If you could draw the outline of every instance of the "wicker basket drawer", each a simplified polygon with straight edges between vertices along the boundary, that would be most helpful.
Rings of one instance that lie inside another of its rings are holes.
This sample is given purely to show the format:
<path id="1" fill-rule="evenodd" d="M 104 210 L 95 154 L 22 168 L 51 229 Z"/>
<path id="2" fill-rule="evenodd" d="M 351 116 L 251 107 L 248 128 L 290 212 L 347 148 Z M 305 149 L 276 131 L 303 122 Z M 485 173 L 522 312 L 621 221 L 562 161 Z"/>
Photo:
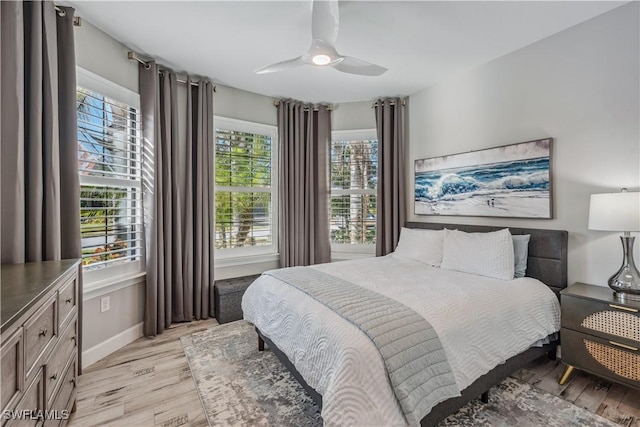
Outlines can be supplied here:
<path id="1" fill-rule="evenodd" d="M 621 342 L 629 345 L 640 344 L 640 310 L 618 304 L 600 302 L 592 300 L 562 295 L 562 327 L 571 329 L 588 334 L 601 336 L 605 334 L 610 336 L 614 339 L 620 338 Z"/>
<path id="2" fill-rule="evenodd" d="M 578 332 L 563 328 L 561 332 L 563 362 L 600 376 L 616 381 L 621 382 L 640 389 L 640 348 Z"/>

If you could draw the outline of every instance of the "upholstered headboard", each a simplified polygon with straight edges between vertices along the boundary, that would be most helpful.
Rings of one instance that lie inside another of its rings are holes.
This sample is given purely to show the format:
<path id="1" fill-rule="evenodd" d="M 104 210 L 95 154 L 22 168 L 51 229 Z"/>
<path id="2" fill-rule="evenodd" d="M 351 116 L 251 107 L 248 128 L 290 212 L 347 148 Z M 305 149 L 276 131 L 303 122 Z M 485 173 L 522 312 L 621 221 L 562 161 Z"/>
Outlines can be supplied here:
<path id="1" fill-rule="evenodd" d="M 568 232 L 563 230 L 531 229 L 508 227 L 512 234 L 531 234 L 530 238 L 527 265 L 526 276 L 536 278 L 544 283 L 557 293 L 567 286 L 567 256 Z M 471 225 L 430 223 L 420 222 L 407 222 L 405 226 L 409 228 L 436 229 L 448 228 L 468 232 L 487 232 L 499 230 L 506 227 Z"/>

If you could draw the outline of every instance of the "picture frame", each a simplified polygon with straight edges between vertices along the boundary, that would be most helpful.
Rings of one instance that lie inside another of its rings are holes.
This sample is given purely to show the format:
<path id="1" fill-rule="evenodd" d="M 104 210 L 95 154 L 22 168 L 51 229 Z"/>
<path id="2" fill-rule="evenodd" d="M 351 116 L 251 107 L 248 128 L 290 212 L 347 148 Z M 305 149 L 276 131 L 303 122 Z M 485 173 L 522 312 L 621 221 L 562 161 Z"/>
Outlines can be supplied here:
<path id="1" fill-rule="evenodd" d="M 414 165 L 414 211 L 416 215 L 474 216 L 544 219 L 552 219 L 552 189 L 551 168 L 553 137 L 535 140 L 469 152 L 415 160 Z"/>

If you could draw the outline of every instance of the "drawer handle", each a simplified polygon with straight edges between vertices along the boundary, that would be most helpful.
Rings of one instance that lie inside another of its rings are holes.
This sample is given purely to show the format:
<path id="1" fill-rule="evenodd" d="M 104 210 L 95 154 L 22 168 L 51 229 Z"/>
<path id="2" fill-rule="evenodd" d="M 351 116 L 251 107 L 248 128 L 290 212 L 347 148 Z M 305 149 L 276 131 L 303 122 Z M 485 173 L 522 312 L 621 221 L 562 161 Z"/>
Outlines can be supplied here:
<path id="1" fill-rule="evenodd" d="M 73 386 L 74 387 L 76 386 L 76 382 L 75 379 L 71 379 L 70 382 Z"/>
<path id="2" fill-rule="evenodd" d="M 610 344 L 616 346 L 626 349 L 634 351 L 638 351 L 639 349 L 635 347 L 619 343 L 613 341 L 609 341 Z"/>
<path id="3" fill-rule="evenodd" d="M 72 298 L 69 298 L 64 301 L 68 304 L 70 304 L 72 302 Z"/>
<path id="4" fill-rule="evenodd" d="M 52 381 L 57 379 L 57 373 L 54 373 L 54 374 L 50 376 L 50 380 L 52 380 Z"/>
<path id="5" fill-rule="evenodd" d="M 39 332 L 39 336 L 46 337 L 47 333 L 48 333 L 48 329 L 46 328 L 44 329 Z"/>
<path id="6" fill-rule="evenodd" d="M 613 304 L 609 304 L 610 307 L 616 309 L 627 311 L 635 313 L 637 313 L 640 311 L 637 309 L 626 307 Z"/>

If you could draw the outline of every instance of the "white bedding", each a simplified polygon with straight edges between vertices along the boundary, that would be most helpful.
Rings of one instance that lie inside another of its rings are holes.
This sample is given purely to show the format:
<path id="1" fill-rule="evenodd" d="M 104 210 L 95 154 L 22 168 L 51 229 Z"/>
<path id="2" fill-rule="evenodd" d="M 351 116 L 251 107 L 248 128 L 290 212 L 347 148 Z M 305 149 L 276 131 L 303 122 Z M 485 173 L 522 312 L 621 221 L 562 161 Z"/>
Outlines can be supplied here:
<path id="1" fill-rule="evenodd" d="M 458 386 L 462 390 L 505 360 L 522 352 L 560 328 L 560 308 L 557 298 L 549 288 L 535 279 L 523 278 L 506 281 L 430 267 L 418 262 L 396 258 L 390 256 L 326 264 L 311 267 L 383 294 L 408 306 L 428 320 L 438 333 Z M 261 276 L 245 292 L 242 304 L 245 319 L 254 324 L 284 352 L 309 385 L 323 396 L 322 416 L 326 426 L 367 425 L 407 425 L 406 421 L 387 378 L 383 361 L 371 340 L 357 328 L 306 294 L 270 276 Z"/>

